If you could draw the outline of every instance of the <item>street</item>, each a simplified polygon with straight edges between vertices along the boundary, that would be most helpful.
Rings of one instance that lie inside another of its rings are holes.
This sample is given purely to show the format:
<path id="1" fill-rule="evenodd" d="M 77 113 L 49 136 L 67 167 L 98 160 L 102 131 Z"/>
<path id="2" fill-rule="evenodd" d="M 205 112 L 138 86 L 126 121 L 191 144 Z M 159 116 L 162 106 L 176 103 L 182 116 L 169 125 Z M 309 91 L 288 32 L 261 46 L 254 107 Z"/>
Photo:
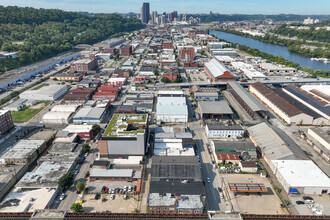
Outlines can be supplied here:
<path id="1" fill-rule="evenodd" d="M 75 203 L 78 197 L 78 194 L 76 194 L 76 189 L 75 184 L 79 182 L 84 182 L 86 181 L 85 176 L 87 172 L 90 168 L 90 164 L 94 164 L 93 163 L 95 159 L 95 155 L 97 152 L 97 144 L 96 142 L 92 144 L 90 151 L 90 153 L 87 157 L 82 165 L 81 164 L 77 164 L 75 168 L 79 171 L 77 175 L 75 176 L 74 181 L 74 182 L 69 189 L 65 192 L 65 196 L 64 200 L 60 201 L 59 198 L 62 193 L 59 193 L 59 194 L 56 199 L 52 206 L 52 208 L 56 209 L 69 211 L 73 203 Z"/>

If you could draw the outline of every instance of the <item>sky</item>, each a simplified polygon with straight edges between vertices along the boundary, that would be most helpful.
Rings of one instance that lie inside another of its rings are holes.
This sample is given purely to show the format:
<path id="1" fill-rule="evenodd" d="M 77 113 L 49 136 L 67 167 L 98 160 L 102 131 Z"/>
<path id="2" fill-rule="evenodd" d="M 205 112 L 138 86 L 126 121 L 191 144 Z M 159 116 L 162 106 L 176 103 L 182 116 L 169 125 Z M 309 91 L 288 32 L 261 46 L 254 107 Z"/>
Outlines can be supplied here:
<path id="1" fill-rule="evenodd" d="M 170 12 L 175 10 L 179 13 L 209 13 L 211 10 L 213 13 L 228 14 L 302 14 L 306 15 L 321 14 L 330 14 L 330 0 L 150 0 L 150 12 L 155 10 L 159 13 L 165 12 Z M 55 8 L 70 11 L 81 11 L 97 13 L 109 13 L 116 12 L 123 13 L 132 12 L 139 13 L 143 2 L 147 2 L 142 0 L 0 0 L 0 5 L 7 6 L 16 6 L 42 8 Z"/>

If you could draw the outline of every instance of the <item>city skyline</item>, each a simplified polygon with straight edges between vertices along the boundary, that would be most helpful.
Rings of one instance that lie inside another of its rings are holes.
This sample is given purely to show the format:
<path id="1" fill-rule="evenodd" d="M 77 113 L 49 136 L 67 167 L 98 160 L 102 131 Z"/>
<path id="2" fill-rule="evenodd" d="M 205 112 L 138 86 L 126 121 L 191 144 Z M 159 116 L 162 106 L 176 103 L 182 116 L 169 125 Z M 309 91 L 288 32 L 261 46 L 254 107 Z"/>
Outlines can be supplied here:
<path id="1" fill-rule="evenodd" d="M 165 2 L 158 0 L 147 1 L 141 0 L 124 0 L 120 1 L 108 0 L 96 0 L 91 3 L 90 1 L 82 0 L 60 0 L 56 1 L 52 0 L 28 0 L 24 1 L 18 0 L 3 0 L 0 5 L 9 6 L 14 6 L 42 8 L 56 8 L 68 11 L 84 11 L 94 13 L 110 13 L 114 12 L 125 13 L 131 12 L 140 13 L 140 9 L 143 2 L 150 2 L 150 11 L 167 12 L 175 10 L 181 13 L 209 13 L 211 10 L 213 13 L 228 14 L 301 14 L 305 15 L 322 14 L 329 14 L 330 2 L 326 0 L 310 1 L 289 0 L 289 1 L 282 0 L 274 1 L 250 0 L 252 1 L 236 0 L 231 1 L 227 0 L 218 0 L 214 1 L 208 0 L 192 0 L 188 3 L 183 0 L 169 0 Z"/>

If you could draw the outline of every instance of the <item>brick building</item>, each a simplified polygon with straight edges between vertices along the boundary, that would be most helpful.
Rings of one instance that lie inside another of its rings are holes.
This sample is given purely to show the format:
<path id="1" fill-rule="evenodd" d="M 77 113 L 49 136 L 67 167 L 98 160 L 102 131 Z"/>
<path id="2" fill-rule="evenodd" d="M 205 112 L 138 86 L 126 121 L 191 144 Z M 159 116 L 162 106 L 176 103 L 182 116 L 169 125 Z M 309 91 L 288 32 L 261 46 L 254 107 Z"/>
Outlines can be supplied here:
<path id="1" fill-rule="evenodd" d="M 171 42 L 163 42 L 162 47 L 164 49 L 173 49 L 173 43 Z"/>
<path id="2" fill-rule="evenodd" d="M 109 53 L 113 55 L 116 55 L 118 53 L 118 49 L 114 48 L 105 48 L 104 50 L 103 48 L 103 53 Z"/>
<path id="3" fill-rule="evenodd" d="M 0 137 L 12 128 L 14 127 L 14 125 L 10 111 L 6 110 L 0 110 Z"/>
<path id="4" fill-rule="evenodd" d="M 84 59 L 82 60 L 78 60 L 72 63 L 71 62 L 70 68 L 70 72 L 73 73 L 82 73 L 86 74 L 90 71 L 97 69 L 98 65 L 98 63 L 96 59 L 91 59 L 93 60 L 88 59 Z"/>
<path id="5" fill-rule="evenodd" d="M 165 77 L 170 81 L 172 81 L 178 79 L 180 76 L 179 72 L 177 71 L 179 70 L 175 70 L 171 69 L 173 70 L 168 70 L 164 72 L 163 77 Z"/>
<path id="6" fill-rule="evenodd" d="M 50 79 L 55 79 L 61 81 L 74 81 L 78 82 L 83 79 L 82 75 L 80 74 L 68 73 L 70 74 L 60 74 L 52 76 L 50 76 Z"/>
<path id="7" fill-rule="evenodd" d="M 192 48 L 181 48 L 179 51 L 179 55 L 180 59 L 186 59 L 186 56 L 190 57 L 188 58 L 190 59 L 194 59 L 195 55 L 195 51 L 194 48 L 190 47 Z"/>
<path id="8" fill-rule="evenodd" d="M 129 45 L 125 46 L 127 45 L 122 45 L 120 48 L 120 55 L 123 56 L 130 56 L 132 53 L 132 46 Z"/>

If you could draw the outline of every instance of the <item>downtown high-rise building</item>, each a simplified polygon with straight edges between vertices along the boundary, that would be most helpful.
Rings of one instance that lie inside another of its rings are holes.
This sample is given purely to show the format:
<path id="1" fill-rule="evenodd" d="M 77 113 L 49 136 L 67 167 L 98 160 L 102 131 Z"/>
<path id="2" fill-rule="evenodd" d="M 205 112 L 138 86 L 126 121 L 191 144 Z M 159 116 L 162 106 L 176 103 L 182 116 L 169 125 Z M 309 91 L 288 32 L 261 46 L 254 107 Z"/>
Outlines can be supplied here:
<path id="1" fill-rule="evenodd" d="M 144 2 L 142 7 L 141 10 L 141 21 L 144 23 L 148 24 L 148 23 L 150 19 L 150 4 L 146 2 Z"/>

